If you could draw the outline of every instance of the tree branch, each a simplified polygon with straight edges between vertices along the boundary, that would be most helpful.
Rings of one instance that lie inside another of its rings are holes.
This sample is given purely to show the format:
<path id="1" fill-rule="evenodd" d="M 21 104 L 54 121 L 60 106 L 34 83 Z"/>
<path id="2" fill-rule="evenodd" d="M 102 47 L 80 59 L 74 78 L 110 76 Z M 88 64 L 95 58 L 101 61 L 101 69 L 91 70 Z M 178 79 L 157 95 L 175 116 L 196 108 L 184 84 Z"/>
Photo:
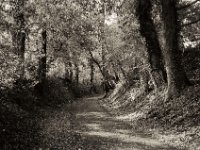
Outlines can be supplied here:
<path id="1" fill-rule="evenodd" d="M 99 63 L 94 57 L 91 51 L 92 50 L 88 50 L 89 53 L 91 57 L 91 59 L 98 67 L 104 79 L 105 79 L 105 76 L 103 71 Z"/>
<path id="2" fill-rule="evenodd" d="M 181 7 L 177 8 L 178 10 L 182 10 L 187 8 L 195 4 L 200 1 L 200 0 L 196 0 L 188 4 Z"/>
<path id="3" fill-rule="evenodd" d="M 188 23 L 182 24 L 182 27 L 185 27 L 199 22 L 200 21 L 200 17 L 199 19 L 192 21 Z"/>

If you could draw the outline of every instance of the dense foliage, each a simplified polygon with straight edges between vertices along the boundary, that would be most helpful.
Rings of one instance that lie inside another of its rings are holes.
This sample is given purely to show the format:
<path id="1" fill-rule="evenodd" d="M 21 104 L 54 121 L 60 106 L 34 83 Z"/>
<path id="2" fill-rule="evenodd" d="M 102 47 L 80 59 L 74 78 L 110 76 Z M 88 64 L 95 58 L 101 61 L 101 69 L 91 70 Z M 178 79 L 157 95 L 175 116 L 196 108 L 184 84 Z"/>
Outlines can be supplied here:
<path id="1" fill-rule="evenodd" d="M 36 122 L 38 121 L 34 114 L 38 114 L 42 119 L 41 109 L 46 109 L 46 107 L 59 106 L 65 103 L 70 103 L 79 97 L 89 96 L 93 96 L 97 94 L 105 94 L 106 97 L 112 96 L 116 89 L 121 90 L 118 94 L 118 98 L 132 88 L 139 89 L 143 98 L 151 92 L 159 93 L 162 88 L 165 98 L 164 103 L 171 102 L 176 98 L 184 95 L 184 91 L 190 86 L 195 86 L 195 91 L 198 89 L 196 86 L 199 80 L 199 61 L 198 57 L 200 52 L 200 20 L 199 16 L 200 10 L 200 4 L 199 0 L 195 0 L 191 1 L 187 0 L 138 0 L 27 0 L 1 0 L 0 6 L 0 112 L 2 115 L 0 119 L 0 128 L 9 128 L 5 131 L 11 134 L 13 121 L 9 122 L 11 120 L 18 120 L 23 113 L 25 118 L 31 117 Z M 24 123 L 28 126 L 33 126 L 33 122 L 31 123 L 22 117 L 21 121 L 15 129 L 20 132 L 24 129 L 19 126 Z M 20 149 L 26 149 L 27 143 L 21 142 L 26 146 Z M 13 133 L 15 137 L 19 133 Z"/>

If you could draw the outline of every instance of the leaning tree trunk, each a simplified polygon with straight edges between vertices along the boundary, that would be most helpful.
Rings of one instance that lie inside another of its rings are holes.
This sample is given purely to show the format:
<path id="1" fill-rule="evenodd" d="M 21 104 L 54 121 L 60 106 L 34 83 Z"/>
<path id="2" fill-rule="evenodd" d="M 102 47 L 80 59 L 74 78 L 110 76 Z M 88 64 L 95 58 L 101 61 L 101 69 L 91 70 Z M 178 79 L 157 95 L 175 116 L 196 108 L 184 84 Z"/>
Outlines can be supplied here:
<path id="1" fill-rule="evenodd" d="M 145 38 L 146 42 L 147 51 L 149 60 L 152 78 L 153 79 L 155 88 L 156 88 L 162 85 L 166 82 L 166 74 L 162 60 L 162 52 L 159 44 L 158 37 L 152 18 L 151 14 L 152 6 L 151 0 L 141 0 L 137 1 L 136 15 L 137 15 L 140 26 L 140 31 L 141 35 Z"/>
<path id="2" fill-rule="evenodd" d="M 166 66 L 168 83 L 168 87 L 167 98 L 172 98 L 179 95 L 179 94 L 189 83 L 189 81 L 182 65 L 181 59 L 181 55 L 179 47 L 179 38 L 180 26 L 178 20 L 177 9 L 176 7 L 177 1 L 173 0 L 161 0 L 162 10 L 162 16 L 164 24 L 164 30 L 165 46 L 165 50 L 164 54 Z"/>
<path id="3" fill-rule="evenodd" d="M 105 72 L 103 69 L 103 68 L 100 64 L 94 57 L 91 50 L 89 48 L 88 51 L 90 55 L 91 59 L 90 57 L 91 61 L 92 61 L 96 64 L 99 69 L 100 73 L 101 73 L 104 80 L 106 80 L 106 77 L 104 72 Z"/>

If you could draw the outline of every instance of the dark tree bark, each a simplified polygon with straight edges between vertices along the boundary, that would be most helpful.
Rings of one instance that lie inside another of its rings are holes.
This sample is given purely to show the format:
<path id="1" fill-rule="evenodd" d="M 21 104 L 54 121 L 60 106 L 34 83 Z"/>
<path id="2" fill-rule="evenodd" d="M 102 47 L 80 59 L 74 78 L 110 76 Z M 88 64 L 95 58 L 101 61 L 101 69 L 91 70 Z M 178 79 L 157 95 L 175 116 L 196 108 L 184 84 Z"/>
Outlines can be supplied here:
<path id="1" fill-rule="evenodd" d="M 20 78 L 23 79 L 24 78 L 25 70 L 24 62 L 25 60 L 24 61 L 25 57 L 24 59 L 25 50 L 25 46 L 26 36 L 25 32 L 20 32 L 19 35 L 19 48 L 18 46 L 19 50 L 18 50 L 20 54 L 19 53 L 20 57 L 20 63 L 21 67 L 20 72 Z"/>
<path id="2" fill-rule="evenodd" d="M 77 85 L 79 85 L 79 71 L 80 73 L 79 67 L 77 63 L 75 63 L 76 74 L 76 78 L 75 76 L 76 80 L 75 78 Z"/>
<path id="3" fill-rule="evenodd" d="M 71 62 L 69 62 L 65 64 L 65 79 L 66 79 L 70 82 L 72 82 L 73 78 L 73 67 L 72 69 L 73 66 Z"/>
<path id="4" fill-rule="evenodd" d="M 158 37 L 152 18 L 151 14 L 152 6 L 151 0 L 139 0 L 138 2 L 137 0 L 136 15 L 137 15 L 140 26 L 140 31 L 141 35 L 145 38 L 146 42 L 147 51 L 150 65 L 152 78 L 154 82 L 155 88 L 156 88 L 162 85 L 166 82 L 166 74 L 162 60 L 162 52 L 159 44 Z"/>
<path id="5" fill-rule="evenodd" d="M 102 36 L 103 40 L 102 38 L 102 71 L 105 77 L 107 72 L 106 65 L 106 54 L 105 49 L 106 51 L 105 46 L 105 38 L 106 37 Z M 104 32 L 103 30 L 102 32 Z"/>
<path id="6" fill-rule="evenodd" d="M 24 13 L 20 10 L 23 10 L 25 4 L 24 0 L 19 0 L 16 2 L 15 9 L 14 19 L 15 23 L 15 31 L 13 35 L 13 39 L 14 47 L 16 48 L 20 61 L 19 59 L 20 63 L 20 69 L 19 67 L 20 73 L 20 78 L 22 79 L 24 76 L 25 69 L 24 64 L 25 45 L 26 39 L 25 26 L 25 22 Z"/>
<path id="7" fill-rule="evenodd" d="M 162 10 L 162 16 L 164 24 L 164 30 L 165 46 L 165 50 L 164 54 L 166 66 L 168 83 L 168 87 L 167 98 L 172 98 L 179 95 L 179 94 L 189 83 L 189 81 L 182 65 L 181 58 L 181 52 L 179 48 L 179 38 L 180 26 L 178 20 L 177 10 L 176 5 L 177 5 L 177 1 L 173 0 L 161 0 Z"/>
<path id="8" fill-rule="evenodd" d="M 105 3 L 102 3 L 102 12 L 103 16 L 102 14 L 102 19 L 100 23 L 99 33 L 98 37 L 99 35 L 99 43 L 101 43 L 102 51 L 102 70 L 105 76 L 107 72 L 106 66 L 105 68 L 106 62 L 106 43 L 105 28 L 105 23 L 107 12 L 107 7 Z"/>
<path id="9" fill-rule="evenodd" d="M 45 29 L 42 33 L 42 56 L 39 61 L 39 68 L 38 73 L 39 77 L 39 81 L 41 84 L 45 84 L 46 78 L 46 74 L 47 62 L 46 64 L 47 58 L 47 33 Z"/>
<path id="10" fill-rule="evenodd" d="M 46 78 L 46 70 L 47 66 L 46 62 L 47 58 L 46 59 L 47 55 L 47 34 L 46 30 L 43 30 L 42 33 L 42 43 L 41 58 L 39 60 L 38 74 L 38 78 L 39 82 L 35 87 L 35 90 L 38 96 L 43 97 L 45 96 L 45 92 Z M 38 43 L 37 44 L 38 46 Z"/>
<path id="11" fill-rule="evenodd" d="M 90 60 L 90 78 L 91 76 L 90 81 L 92 86 L 94 83 L 94 72 L 95 70 L 94 65 L 92 60 Z"/>
<path id="12" fill-rule="evenodd" d="M 69 75 L 71 82 L 73 79 L 73 66 L 72 62 L 69 62 L 70 72 L 70 77 Z"/>
<path id="13" fill-rule="evenodd" d="M 120 81 L 120 77 L 118 73 L 118 69 L 117 69 L 115 64 L 113 63 L 115 62 L 112 62 L 112 66 L 114 74 L 115 83 L 118 83 Z"/>

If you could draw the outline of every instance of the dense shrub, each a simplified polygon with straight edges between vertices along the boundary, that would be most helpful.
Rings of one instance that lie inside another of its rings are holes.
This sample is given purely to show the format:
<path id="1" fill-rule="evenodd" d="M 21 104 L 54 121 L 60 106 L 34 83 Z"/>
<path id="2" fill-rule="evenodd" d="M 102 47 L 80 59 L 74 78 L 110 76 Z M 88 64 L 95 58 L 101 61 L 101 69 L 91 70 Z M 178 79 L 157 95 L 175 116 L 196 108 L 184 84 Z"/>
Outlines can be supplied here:
<path id="1" fill-rule="evenodd" d="M 52 78 L 50 80 L 49 78 L 46 82 L 45 88 L 45 92 L 44 96 L 45 100 L 43 101 L 45 101 L 49 104 L 54 104 L 52 105 L 66 103 L 70 102 L 74 100 L 74 95 L 69 87 L 71 85 L 65 85 L 65 84 L 62 79 Z"/>
<path id="2" fill-rule="evenodd" d="M 104 87 L 102 85 L 98 84 L 91 85 L 79 84 L 77 85 L 76 83 L 72 83 L 70 86 L 71 91 L 74 93 L 75 97 L 80 98 L 86 96 L 90 96 L 94 95 L 103 94 L 104 92 Z"/>

